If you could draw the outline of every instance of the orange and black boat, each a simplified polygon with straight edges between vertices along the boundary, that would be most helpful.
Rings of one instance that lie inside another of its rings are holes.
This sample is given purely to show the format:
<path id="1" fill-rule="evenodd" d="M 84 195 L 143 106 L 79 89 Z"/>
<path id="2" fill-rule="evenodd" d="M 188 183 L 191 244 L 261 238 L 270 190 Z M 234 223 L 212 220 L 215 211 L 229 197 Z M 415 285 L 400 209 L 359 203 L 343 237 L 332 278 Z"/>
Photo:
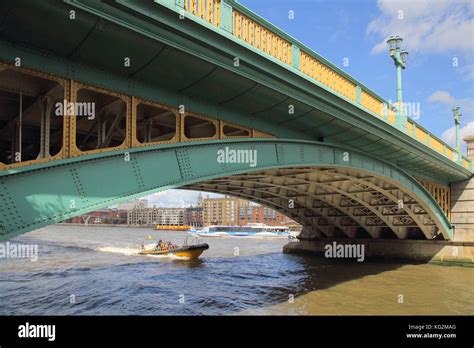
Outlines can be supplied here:
<path id="1" fill-rule="evenodd" d="M 209 248 L 209 245 L 206 243 L 200 243 L 202 244 L 189 245 L 185 245 L 179 246 L 175 248 L 161 248 L 163 249 L 156 248 L 148 250 L 143 250 L 137 254 L 141 255 L 148 255 L 175 256 L 182 257 L 188 259 L 195 259 L 199 257 L 203 252 Z"/>

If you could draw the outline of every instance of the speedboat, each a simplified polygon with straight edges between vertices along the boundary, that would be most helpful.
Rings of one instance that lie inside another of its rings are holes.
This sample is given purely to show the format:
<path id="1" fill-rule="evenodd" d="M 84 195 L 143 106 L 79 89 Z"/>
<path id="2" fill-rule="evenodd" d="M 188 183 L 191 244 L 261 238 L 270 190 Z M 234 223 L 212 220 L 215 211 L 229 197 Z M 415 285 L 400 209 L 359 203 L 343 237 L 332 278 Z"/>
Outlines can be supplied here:
<path id="1" fill-rule="evenodd" d="M 184 245 L 176 248 L 166 249 L 158 249 L 156 248 L 148 250 L 143 250 L 138 253 L 140 255 L 153 255 L 168 256 L 172 256 L 172 255 L 189 259 L 195 259 L 199 257 L 203 252 L 209 248 L 209 245 L 206 243 L 200 243 L 202 244 L 188 245 Z"/>
<path id="2" fill-rule="evenodd" d="M 152 249 L 145 249 L 142 243 L 142 250 L 137 254 L 140 255 L 171 256 L 176 256 L 181 257 L 187 259 L 195 259 L 199 257 L 203 252 L 209 248 L 209 245 L 206 243 L 200 243 L 198 239 L 194 238 L 191 242 L 191 244 L 188 244 L 188 238 L 186 237 L 182 246 L 174 245 L 171 243 L 163 243 L 159 245 Z"/>

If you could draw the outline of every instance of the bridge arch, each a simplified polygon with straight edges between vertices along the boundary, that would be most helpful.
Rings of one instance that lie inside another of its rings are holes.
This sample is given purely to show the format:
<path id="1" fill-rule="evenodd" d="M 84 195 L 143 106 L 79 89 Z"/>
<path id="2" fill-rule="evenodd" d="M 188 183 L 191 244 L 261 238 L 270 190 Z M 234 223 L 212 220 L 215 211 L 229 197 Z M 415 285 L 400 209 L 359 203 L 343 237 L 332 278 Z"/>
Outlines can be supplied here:
<path id="1" fill-rule="evenodd" d="M 304 225 L 301 239 L 338 236 L 365 238 L 438 238 L 451 239 L 451 226 L 448 219 L 436 201 L 417 180 L 392 164 L 360 152 L 328 143 L 268 138 L 228 139 L 164 144 L 99 153 L 7 170 L 0 172 L 0 239 L 6 239 L 57 222 L 130 199 L 166 189 L 181 188 L 225 193 L 255 201 L 274 208 Z M 256 162 L 233 163 L 231 156 L 222 161 L 217 158 L 223 152 L 241 151 L 242 155 L 256 153 Z"/>

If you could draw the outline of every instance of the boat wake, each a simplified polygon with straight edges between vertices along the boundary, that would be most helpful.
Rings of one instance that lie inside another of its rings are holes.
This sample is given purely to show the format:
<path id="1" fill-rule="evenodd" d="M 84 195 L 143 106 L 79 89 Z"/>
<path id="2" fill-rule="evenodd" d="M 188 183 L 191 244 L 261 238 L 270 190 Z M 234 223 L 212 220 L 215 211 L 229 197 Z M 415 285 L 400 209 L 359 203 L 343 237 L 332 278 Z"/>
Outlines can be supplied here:
<path id="1" fill-rule="evenodd" d="M 137 255 L 141 250 L 140 248 L 120 247 L 107 246 L 105 247 L 100 247 L 95 249 L 96 251 L 110 253 L 120 254 L 128 256 L 132 256 Z M 166 254 L 162 255 L 145 255 L 148 257 L 163 259 L 167 259 L 186 260 L 187 258 L 188 257 L 183 257 L 171 254 Z M 145 249 L 153 249 L 153 245 L 151 244 L 149 245 L 145 245 Z"/>
<path id="2" fill-rule="evenodd" d="M 120 247 L 116 247 L 109 246 L 105 247 L 100 247 L 94 250 L 102 252 L 115 253 L 124 255 L 129 256 L 138 254 L 141 250 L 138 248 Z"/>

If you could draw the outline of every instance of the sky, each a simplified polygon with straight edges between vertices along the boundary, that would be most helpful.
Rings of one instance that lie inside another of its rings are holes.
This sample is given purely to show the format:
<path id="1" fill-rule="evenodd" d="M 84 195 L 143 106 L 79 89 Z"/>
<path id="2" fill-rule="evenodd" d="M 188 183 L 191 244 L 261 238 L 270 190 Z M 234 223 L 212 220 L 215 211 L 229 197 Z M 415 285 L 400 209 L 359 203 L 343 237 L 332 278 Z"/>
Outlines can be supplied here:
<path id="1" fill-rule="evenodd" d="M 395 68 L 388 51 L 387 38 L 391 35 L 400 35 L 404 40 L 401 47 L 408 51 L 407 69 L 403 71 L 403 98 L 405 102 L 418 103 L 421 115 L 415 120 L 451 145 L 455 146 L 454 123 L 451 109 L 456 105 L 461 106 L 461 136 L 474 135 L 474 1 L 469 0 L 248 0 L 240 0 L 239 2 L 297 39 L 354 77 L 386 99 L 396 101 L 396 81 Z M 151 203 L 166 206 L 187 206 L 196 202 L 197 192 L 178 190 L 169 190 L 147 197 Z"/>

